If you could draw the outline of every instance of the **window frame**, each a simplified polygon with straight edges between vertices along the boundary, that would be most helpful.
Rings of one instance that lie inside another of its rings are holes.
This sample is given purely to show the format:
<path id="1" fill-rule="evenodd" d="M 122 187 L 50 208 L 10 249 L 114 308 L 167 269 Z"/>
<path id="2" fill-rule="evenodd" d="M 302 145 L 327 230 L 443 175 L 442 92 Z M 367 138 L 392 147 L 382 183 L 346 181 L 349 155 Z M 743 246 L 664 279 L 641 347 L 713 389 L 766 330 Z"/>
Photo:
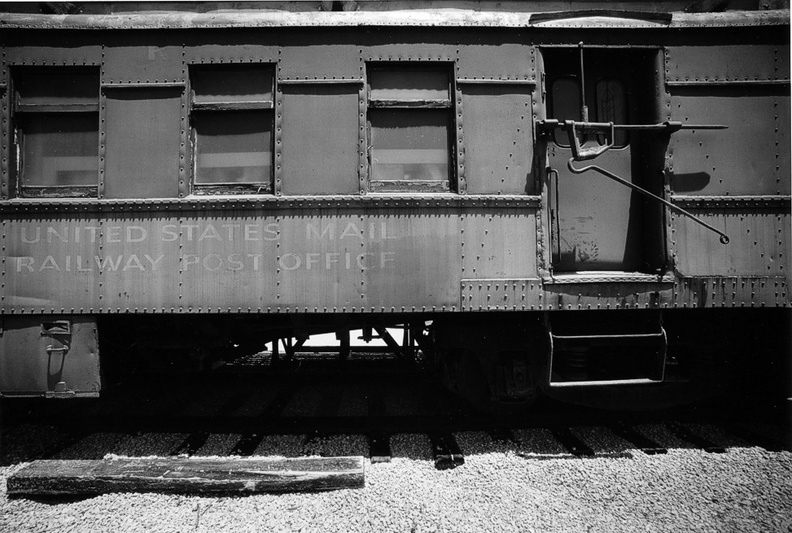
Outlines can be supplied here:
<path id="1" fill-rule="evenodd" d="M 205 196 L 231 194 L 252 195 L 274 194 L 275 126 L 276 90 L 277 80 L 275 63 L 251 63 L 234 63 L 210 64 L 200 63 L 188 65 L 189 69 L 189 113 L 191 157 L 190 185 L 192 195 Z M 199 147 L 195 116 L 214 114 L 242 113 L 246 111 L 258 111 L 268 113 L 269 118 L 268 122 L 270 134 L 269 151 L 269 172 L 263 181 L 251 182 L 226 182 L 202 183 L 198 181 L 198 165 Z M 229 68 L 242 69 L 249 68 L 268 70 L 271 83 L 269 90 L 271 96 L 269 100 L 252 97 L 248 99 L 229 99 L 223 100 L 219 98 L 209 101 L 200 101 L 196 96 L 196 79 L 200 71 L 215 71 L 215 75 Z"/>
<path id="2" fill-rule="evenodd" d="M 455 81 L 453 63 L 444 61 L 432 62 L 390 61 L 373 61 L 366 64 L 366 136 L 367 182 L 369 192 L 380 193 L 445 193 L 456 192 L 456 137 Z M 445 111 L 446 144 L 448 152 L 448 172 L 445 180 L 381 180 L 374 177 L 372 112 L 400 110 L 412 112 L 424 110 L 429 111 Z M 371 78 L 378 72 L 400 72 L 416 71 L 422 71 L 445 74 L 446 82 L 446 98 L 379 98 L 372 96 L 372 87 Z"/>
<path id="3" fill-rule="evenodd" d="M 10 77 L 11 83 L 12 134 L 14 171 L 14 179 L 13 192 L 15 197 L 22 198 L 99 198 L 99 191 L 101 130 L 100 125 L 100 101 L 101 85 L 100 70 L 98 66 L 70 66 L 66 65 L 42 66 L 12 65 Z M 92 115 L 96 129 L 96 151 L 87 157 L 95 158 L 96 164 L 95 183 L 90 185 L 25 185 L 23 181 L 25 169 L 25 145 L 26 141 L 25 126 L 26 118 L 48 115 L 61 118 L 78 115 Z M 20 90 L 23 84 L 21 79 L 28 73 L 44 73 L 48 75 L 67 76 L 72 72 L 95 77 L 95 95 L 91 95 L 92 102 L 72 103 L 58 102 L 58 95 L 46 96 L 51 101 L 43 103 L 24 103 Z"/>

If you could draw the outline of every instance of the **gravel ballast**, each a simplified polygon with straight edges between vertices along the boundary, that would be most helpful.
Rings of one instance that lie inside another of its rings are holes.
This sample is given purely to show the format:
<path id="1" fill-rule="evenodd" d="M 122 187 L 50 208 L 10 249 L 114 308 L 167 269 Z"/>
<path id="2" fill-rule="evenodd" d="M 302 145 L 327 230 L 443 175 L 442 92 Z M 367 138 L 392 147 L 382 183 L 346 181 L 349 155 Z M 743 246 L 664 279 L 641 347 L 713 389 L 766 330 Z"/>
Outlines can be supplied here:
<path id="1" fill-rule="evenodd" d="M 473 432 L 456 435 L 465 453 L 465 465 L 452 470 L 436 470 L 425 435 L 395 435 L 391 440 L 394 457 L 390 463 L 366 464 L 366 488 L 318 493 L 211 497 L 152 494 L 109 494 L 83 499 L 54 501 L 7 498 L 4 482 L 21 464 L 0 468 L 0 532 L 128 532 L 243 531 L 358 532 L 421 532 L 670 531 L 792 531 L 792 452 L 771 453 L 756 447 L 734 447 L 719 455 L 696 449 L 670 449 L 667 455 L 646 455 L 630 448 L 628 457 L 585 458 L 549 457 L 538 460 L 507 444 L 495 443 L 484 433 Z M 346 446 L 359 450 L 362 445 L 358 436 L 325 441 L 332 450 L 309 450 L 316 453 L 343 452 Z M 299 455 L 303 450 L 284 450 L 282 441 L 277 455 Z M 264 444 L 257 452 L 270 448 Z"/>

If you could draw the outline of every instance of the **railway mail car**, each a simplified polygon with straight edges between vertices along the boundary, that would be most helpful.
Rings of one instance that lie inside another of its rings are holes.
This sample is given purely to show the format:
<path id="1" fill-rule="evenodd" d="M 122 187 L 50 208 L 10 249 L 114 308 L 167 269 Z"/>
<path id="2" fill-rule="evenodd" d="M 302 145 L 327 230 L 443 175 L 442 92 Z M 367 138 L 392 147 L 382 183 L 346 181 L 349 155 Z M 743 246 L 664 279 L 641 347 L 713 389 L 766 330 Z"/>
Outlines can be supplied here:
<path id="1" fill-rule="evenodd" d="M 789 12 L 787 3 L 732 2 L 714 13 L 689 2 L 581 2 L 578 10 L 553 2 L 384 3 L 362 2 L 273 2 L 249 6 L 198 5 L 86 4 L 14 6 L 0 15 L 2 130 L 0 189 L 0 389 L 4 395 L 98 396 L 103 369 L 167 366 L 206 356 L 231 359 L 281 339 L 292 351 L 313 333 L 335 332 L 345 348 L 352 329 L 380 332 L 399 352 L 423 351 L 449 386 L 482 405 L 523 405 L 541 394 L 593 403 L 679 400 L 686 385 L 697 391 L 723 386 L 728 375 L 786 361 L 790 300 Z M 389 338 L 386 327 L 406 329 L 403 345 Z"/>

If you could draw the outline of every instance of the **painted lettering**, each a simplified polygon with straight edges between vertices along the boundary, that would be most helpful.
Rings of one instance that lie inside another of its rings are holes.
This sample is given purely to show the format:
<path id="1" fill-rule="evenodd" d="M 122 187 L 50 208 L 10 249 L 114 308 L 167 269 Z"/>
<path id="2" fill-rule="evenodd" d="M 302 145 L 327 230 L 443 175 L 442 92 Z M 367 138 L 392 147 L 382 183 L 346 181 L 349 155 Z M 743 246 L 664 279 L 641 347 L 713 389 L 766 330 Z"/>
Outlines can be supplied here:
<path id="1" fill-rule="evenodd" d="M 181 227 L 186 230 L 187 234 L 187 239 L 188 241 L 192 241 L 194 236 L 194 230 L 198 229 L 200 226 L 196 224 L 185 224 Z"/>
<path id="2" fill-rule="evenodd" d="M 63 228 L 63 233 L 61 234 L 56 228 L 49 226 L 47 229 L 47 243 L 53 243 L 53 237 L 57 238 L 60 242 L 68 242 L 68 228 Z"/>
<path id="3" fill-rule="evenodd" d="M 161 240 L 164 242 L 172 242 L 178 240 L 179 237 L 178 228 L 175 224 L 169 224 L 164 226 L 163 225 Z"/>
<path id="4" fill-rule="evenodd" d="M 280 257 L 279 262 L 280 267 L 288 271 L 292 271 L 300 268 L 302 262 L 300 257 L 293 253 L 287 253 Z"/>
<path id="5" fill-rule="evenodd" d="M 348 223 L 344 230 L 340 235 L 339 240 L 343 240 L 346 237 L 353 237 L 358 238 L 362 240 L 363 238 L 363 232 L 359 230 L 357 226 L 353 223 Z"/>
<path id="6" fill-rule="evenodd" d="M 35 237 L 31 239 L 27 233 L 28 228 L 23 226 L 21 229 L 21 239 L 23 243 L 30 244 L 34 244 L 40 242 L 41 236 L 41 228 L 36 226 L 35 231 Z"/>
<path id="7" fill-rule="evenodd" d="M 127 242 L 144 242 L 147 238 L 147 231 L 144 227 L 138 226 L 126 226 L 126 238 Z"/>
<path id="8" fill-rule="evenodd" d="M 199 243 L 200 242 L 206 239 L 215 239 L 219 241 L 223 240 L 221 236 L 214 226 L 210 224 L 204 230 L 198 239 Z"/>
<path id="9" fill-rule="evenodd" d="M 329 224 L 324 227 L 320 233 L 318 224 L 312 224 L 310 223 L 306 225 L 306 238 L 310 241 L 313 237 L 320 240 L 326 237 L 330 240 L 335 240 L 335 224 Z"/>
<path id="10" fill-rule="evenodd" d="M 33 257 L 17 257 L 16 259 L 17 261 L 16 272 L 21 272 L 23 269 L 27 269 L 30 273 L 34 271 L 33 267 L 34 259 Z"/>
<path id="11" fill-rule="evenodd" d="M 122 227 L 120 226 L 111 226 L 107 228 L 106 239 L 107 243 L 120 243 L 122 238 L 120 238 Z"/>
<path id="12" fill-rule="evenodd" d="M 149 262 L 151 266 L 152 271 L 156 269 L 158 263 L 164 258 L 164 254 L 160 254 L 156 259 L 153 259 L 150 255 L 146 254 L 144 256 Z"/>
<path id="13" fill-rule="evenodd" d="M 123 259 L 122 255 L 117 256 L 117 259 L 115 263 L 113 263 L 113 258 L 109 257 L 101 258 L 99 255 L 95 256 L 95 261 L 99 270 L 103 271 L 105 270 L 112 271 L 116 271 L 120 265 Z"/>
<path id="14" fill-rule="evenodd" d="M 254 224 L 246 224 L 244 228 L 244 241 L 258 241 L 258 233 L 260 228 Z"/>

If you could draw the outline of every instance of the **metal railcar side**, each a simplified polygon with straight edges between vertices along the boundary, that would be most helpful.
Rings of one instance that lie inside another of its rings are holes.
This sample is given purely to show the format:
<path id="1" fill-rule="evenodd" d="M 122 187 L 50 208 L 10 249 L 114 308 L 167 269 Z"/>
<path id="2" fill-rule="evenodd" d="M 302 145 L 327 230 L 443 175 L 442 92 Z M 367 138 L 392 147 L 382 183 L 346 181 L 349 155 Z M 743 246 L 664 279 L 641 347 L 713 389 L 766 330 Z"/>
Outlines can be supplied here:
<path id="1" fill-rule="evenodd" d="M 788 10 L 714 13 L 655 12 L 651 7 L 544 13 L 541 4 L 515 11 L 404 10 L 366 11 L 362 2 L 357 12 L 287 11 L 80 15 L 2 14 L 2 250 L 0 387 L 4 394 L 96 395 L 100 388 L 99 343 L 128 360 L 165 357 L 166 347 L 230 357 L 280 338 L 300 339 L 312 333 L 403 324 L 437 362 L 450 386 L 479 400 L 523 404 L 541 391 L 554 396 L 586 400 L 631 394 L 659 401 L 693 378 L 717 386 L 735 351 L 784 350 L 788 330 L 790 211 Z M 664 199 L 666 206 L 607 177 L 607 172 Z"/>

